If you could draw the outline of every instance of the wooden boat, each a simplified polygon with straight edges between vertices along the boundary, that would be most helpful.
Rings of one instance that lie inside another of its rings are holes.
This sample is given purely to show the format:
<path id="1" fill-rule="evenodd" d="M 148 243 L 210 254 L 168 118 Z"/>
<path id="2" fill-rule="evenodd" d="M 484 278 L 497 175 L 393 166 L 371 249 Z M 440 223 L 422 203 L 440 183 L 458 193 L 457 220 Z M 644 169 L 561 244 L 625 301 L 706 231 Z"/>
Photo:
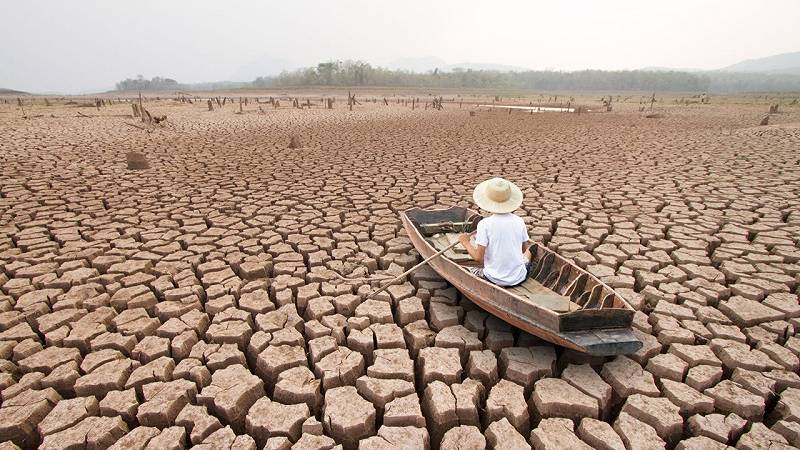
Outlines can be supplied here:
<path id="1" fill-rule="evenodd" d="M 635 311 L 617 292 L 581 268 L 538 243 L 534 243 L 531 248 L 533 255 L 533 269 L 529 278 L 519 286 L 508 288 L 498 286 L 472 274 L 467 267 L 475 264 L 460 244 L 430 261 L 430 266 L 479 307 L 512 325 L 552 343 L 593 355 L 604 356 L 636 352 L 642 345 L 630 328 Z M 411 208 L 400 215 L 409 239 L 423 258 L 428 258 L 454 242 L 460 233 L 473 231 L 482 217 L 474 211 L 459 207 L 446 209 L 430 210 Z"/>

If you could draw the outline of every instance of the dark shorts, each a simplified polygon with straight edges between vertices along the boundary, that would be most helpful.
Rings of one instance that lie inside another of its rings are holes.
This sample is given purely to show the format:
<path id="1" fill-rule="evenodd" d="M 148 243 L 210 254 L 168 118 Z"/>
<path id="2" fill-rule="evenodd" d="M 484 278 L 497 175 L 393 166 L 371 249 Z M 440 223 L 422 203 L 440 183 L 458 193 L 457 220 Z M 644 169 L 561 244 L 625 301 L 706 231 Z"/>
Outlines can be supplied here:
<path id="1" fill-rule="evenodd" d="M 526 274 L 525 278 L 522 282 L 512 286 L 501 286 L 506 288 L 514 287 L 518 286 L 525 282 L 531 276 L 532 266 L 532 262 L 528 262 L 525 264 Z M 494 283 L 485 277 L 483 271 L 483 267 L 467 267 L 467 270 L 473 274 L 487 280 L 488 281 Z"/>

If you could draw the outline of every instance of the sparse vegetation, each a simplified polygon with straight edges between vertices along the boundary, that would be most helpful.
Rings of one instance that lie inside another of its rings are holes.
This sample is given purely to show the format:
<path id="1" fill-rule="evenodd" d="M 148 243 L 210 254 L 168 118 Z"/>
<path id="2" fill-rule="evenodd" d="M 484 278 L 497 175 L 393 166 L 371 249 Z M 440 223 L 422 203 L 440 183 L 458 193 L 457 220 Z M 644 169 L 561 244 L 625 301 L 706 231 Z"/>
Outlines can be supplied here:
<path id="1" fill-rule="evenodd" d="M 115 84 L 118 91 L 136 91 L 159 90 L 179 89 L 181 86 L 176 80 L 168 78 L 164 78 L 157 76 L 150 79 L 151 80 L 146 79 L 141 75 L 137 75 L 137 78 L 127 78 Z"/>

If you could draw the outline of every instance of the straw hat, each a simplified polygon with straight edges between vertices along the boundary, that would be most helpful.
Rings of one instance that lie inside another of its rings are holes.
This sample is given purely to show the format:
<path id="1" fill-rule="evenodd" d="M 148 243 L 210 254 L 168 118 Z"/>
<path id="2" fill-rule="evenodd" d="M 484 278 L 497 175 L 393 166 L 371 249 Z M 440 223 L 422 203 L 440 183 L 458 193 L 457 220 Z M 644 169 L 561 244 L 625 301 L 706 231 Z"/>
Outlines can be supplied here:
<path id="1" fill-rule="evenodd" d="M 523 198 L 522 192 L 516 185 L 509 181 L 502 178 L 492 178 L 481 183 L 474 189 L 473 198 L 476 204 L 482 209 L 488 212 L 500 214 L 513 212 L 521 205 Z"/>

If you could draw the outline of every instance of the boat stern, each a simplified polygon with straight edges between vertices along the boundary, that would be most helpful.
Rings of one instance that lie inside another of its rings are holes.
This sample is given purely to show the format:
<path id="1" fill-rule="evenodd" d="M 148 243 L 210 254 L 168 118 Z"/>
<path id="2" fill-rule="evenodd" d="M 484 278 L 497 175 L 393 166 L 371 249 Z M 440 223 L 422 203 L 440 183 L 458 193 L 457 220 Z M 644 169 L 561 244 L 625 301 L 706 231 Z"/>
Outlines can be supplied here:
<path id="1" fill-rule="evenodd" d="M 643 344 L 635 335 L 630 328 L 618 328 L 614 329 L 599 329 L 567 332 L 561 333 L 562 337 L 583 351 L 590 355 L 597 356 L 611 356 L 634 353 L 640 349 Z"/>

